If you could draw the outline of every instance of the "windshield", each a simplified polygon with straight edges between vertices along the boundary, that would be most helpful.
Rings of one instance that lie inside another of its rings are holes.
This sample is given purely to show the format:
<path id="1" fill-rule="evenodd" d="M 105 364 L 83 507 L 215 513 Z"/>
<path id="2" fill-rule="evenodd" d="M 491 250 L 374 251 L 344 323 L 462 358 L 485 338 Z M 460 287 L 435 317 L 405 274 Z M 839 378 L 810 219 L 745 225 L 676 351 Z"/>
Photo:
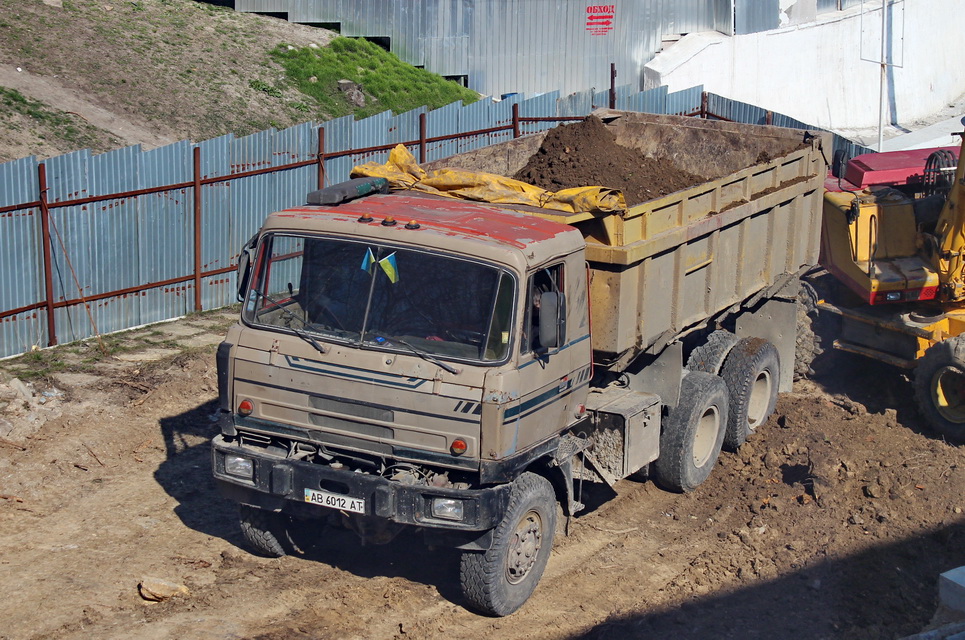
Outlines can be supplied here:
<path id="1" fill-rule="evenodd" d="M 507 272 L 493 266 L 441 254 L 349 240 L 272 234 L 264 238 L 243 315 L 248 322 L 307 334 L 323 340 L 343 342 L 369 348 L 381 348 L 420 352 L 444 358 L 499 361 L 508 356 L 515 294 L 515 279 Z"/>

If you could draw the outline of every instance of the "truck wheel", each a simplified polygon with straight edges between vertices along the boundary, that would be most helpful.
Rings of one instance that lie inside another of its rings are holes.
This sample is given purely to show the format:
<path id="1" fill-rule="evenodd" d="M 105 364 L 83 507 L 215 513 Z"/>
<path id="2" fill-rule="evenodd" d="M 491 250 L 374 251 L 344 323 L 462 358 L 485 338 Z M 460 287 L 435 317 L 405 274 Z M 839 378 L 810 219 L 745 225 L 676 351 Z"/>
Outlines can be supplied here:
<path id="1" fill-rule="evenodd" d="M 553 542 L 556 527 L 557 509 L 555 492 L 547 479 L 527 471 L 512 483 L 507 511 L 494 532 L 492 547 L 484 552 L 468 552 L 461 555 L 460 580 L 463 594 L 473 607 L 484 613 L 495 616 L 507 616 L 523 605 L 533 592 L 545 569 Z"/>
<path id="2" fill-rule="evenodd" d="M 730 401 L 726 431 L 722 445 L 729 450 L 736 450 L 775 411 L 780 377 L 779 355 L 775 347 L 769 342 L 761 338 L 750 337 L 739 340 L 726 359 L 721 374 L 727 387 Z"/>
<path id="3" fill-rule="evenodd" d="M 739 340 L 735 334 L 725 330 L 716 330 L 707 337 L 706 341 L 691 352 L 686 364 L 686 368 L 691 371 L 699 371 L 716 374 L 720 371 L 725 359 L 730 351 Z"/>
<path id="4" fill-rule="evenodd" d="M 661 486 L 668 490 L 678 492 L 689 492 L 701 484 L 710 474 L 720 452 L 726 428 L 728 412 L 728 391 L 723 379 L 709 373 L 690 371 L 682 379 L 679 405 L 670 410 L 660 437 L 660 453 L 655 463 L 656 479 Z"/>
<path id="5" fill-rule="evenodd" d="M 290 538 L 291 519 L 287 515 L 240 504 L 239 509 L 239 517 L 241 529 L 245 539 L 254 550 L 263 555 L 270 557 L 282 557 L 296 550 Z"/>
<path id="6" fill-rule="evenodd" d="M 929 348 L 917 365 L 914 378 L 915 396 L 919 411 L 934 429 L 951 441 L 958 443 L 965 442 L 965 337 L 954 337 L 938 343 Z"/>

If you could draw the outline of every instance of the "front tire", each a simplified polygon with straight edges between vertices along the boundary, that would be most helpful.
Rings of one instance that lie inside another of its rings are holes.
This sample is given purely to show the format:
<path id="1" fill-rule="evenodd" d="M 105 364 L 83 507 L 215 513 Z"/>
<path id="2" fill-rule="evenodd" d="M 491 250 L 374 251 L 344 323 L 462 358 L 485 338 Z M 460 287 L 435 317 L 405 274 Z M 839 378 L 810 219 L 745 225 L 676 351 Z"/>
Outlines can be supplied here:
<path id="1" fill-rule="evenodd" d="M 525 603 L 533 592 L 543 573 L 550 554 L 556 527 L 557 510 L 555 493 L 549 480 L 527 471 L 512 483 L 507 511 L 494 532 L 492 547 L 485 552 L 467 552 L 462 555 L 460 567 L 460 580 L 464 596 L 474 608 L 488 615 L 505 616 L 514 612 Z"/>
<path id="2" fill-rule="evenodd" d="M 663 488 L 676 492 L 690 492 L 702 483 L 711 473 L 721 450 L 726 428 L 729 402 L 727 386 L 720 377 L 704 372 L 690 371 L 683 377 L 679 404 L 669 411 L 660 438 L 660 453 L 655 463 L 656 479 Z"/>
<path id="3" fill-rule="evenodd" d="M 950 441 L 957 443 L 965 443 L 965 337 L 960 336 L 947 339 L 930 347 L 917 365 L 914 378 L 915 397 L 919 411 L 932 427 Z"/>

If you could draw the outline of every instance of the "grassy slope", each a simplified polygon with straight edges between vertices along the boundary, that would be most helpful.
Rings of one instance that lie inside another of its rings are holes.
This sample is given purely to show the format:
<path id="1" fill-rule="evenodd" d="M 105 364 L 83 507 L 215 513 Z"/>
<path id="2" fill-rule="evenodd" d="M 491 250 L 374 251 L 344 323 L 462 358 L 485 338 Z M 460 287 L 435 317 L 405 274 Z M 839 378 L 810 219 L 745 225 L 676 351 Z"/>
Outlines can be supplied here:
<path id="1" fill-rule="evenodd" d="M 93 103 L 168 138 L 204 140 L 228 133 L 244 135 L 273 126 L 283 128 L 302 122 L 344 115 L 354 111 L 332 84 L 343 76 L 361 82 L 370 102 L 358 115 L 368 115 L 384 108 L 406 109 L 428 103 L 435 106 L 475 95 L 441 79 L 403 64 L 373 45 L 341 41 L 339 55 L 331 55 L 326 48 L 307 48 L 329 43 L 333 33 L 191 0 L 64 1 L 62 8 L 49 6 L 37 0 L 0 0 L 0 64 L 14 65 L 36 75 L 48 76 Z M 30 101 L 6 89 L 0 95 L 0 160 L 31 154 L 53 155 L 87 147 L 100 152 L 117 146 L 117 140 L 105 132 L 87 127 L 76 117 Z M 14 130 L 20 140 L 15 154 L 8 139 Z M 309 76 L 304 75 L 307 60 L 313 65 Z M 380 84 L 390 85 L 382 94 Z M 405 101 L 405 93 L 416 100 Z"/>

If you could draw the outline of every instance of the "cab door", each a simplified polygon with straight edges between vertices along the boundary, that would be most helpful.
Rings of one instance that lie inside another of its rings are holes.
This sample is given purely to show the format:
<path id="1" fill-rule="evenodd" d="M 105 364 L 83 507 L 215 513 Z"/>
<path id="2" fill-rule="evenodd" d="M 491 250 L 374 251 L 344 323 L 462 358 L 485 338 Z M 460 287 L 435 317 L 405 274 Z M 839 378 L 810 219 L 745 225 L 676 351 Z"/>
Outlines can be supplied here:
<path id="1" fill-rule="evenodd" d="M 522 312 L 517 372 L 517 398 L 505 408 L 501 433 L 502 457 L 524 450 L 558 432 L 576 420 L 579 408 L 585 402 L 591 371 L 591 355 L 586 288 L 586 268 L 579 253 L 565 259 L 550 262 L 529 273 L 522 301 Z M 547 335 L 547 327 L 556 326 L 556 335 Z"/>

